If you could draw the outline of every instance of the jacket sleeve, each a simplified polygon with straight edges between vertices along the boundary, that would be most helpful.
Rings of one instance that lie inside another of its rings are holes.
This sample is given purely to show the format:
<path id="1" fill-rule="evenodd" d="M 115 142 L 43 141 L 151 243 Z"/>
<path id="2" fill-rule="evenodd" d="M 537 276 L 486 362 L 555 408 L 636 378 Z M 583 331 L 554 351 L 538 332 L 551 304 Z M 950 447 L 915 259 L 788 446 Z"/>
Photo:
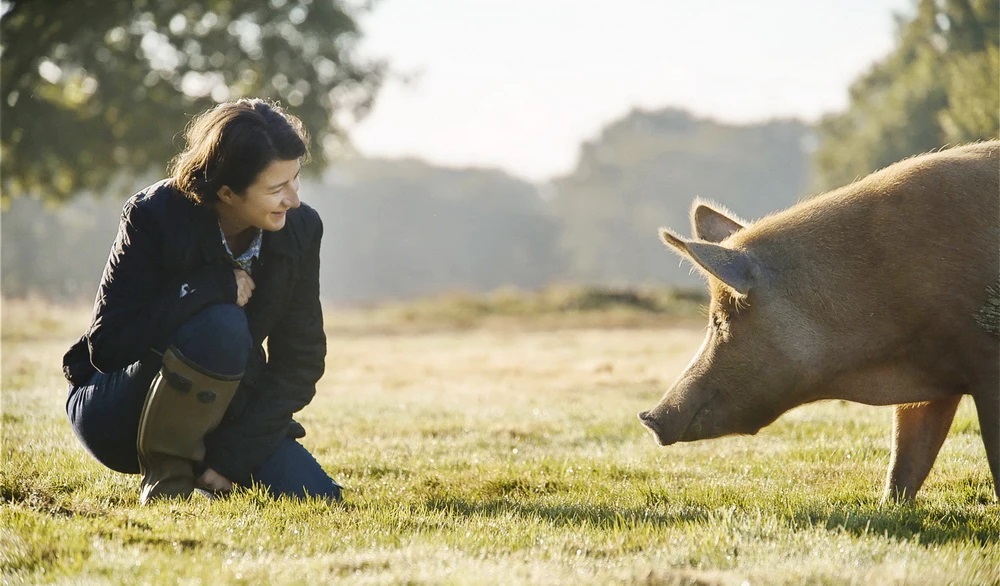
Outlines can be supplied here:
<path id="1" fill-rule="evenodd" d="M 316 384 L 324 372 L 327 347 L 319 291 L 320 246 L 323 226 L 316 215 L 315 228 L 312 234 L 285 311 L 267 338 L 268 358 L 267 365 L 254 387 L 239 418 L 225 422 L 206 438 L 206 465 L 234 482 L 247 485 L 253 471 L 271 455 L 285 436 L 294 415 L 312 400 L 316 391 Z"/>
<path id="2" fill-rule="evenodd" d="M 213 303 L 236 303 L 236 284 L 233 269 L 223 264 L 202 268 L 183 278 L 167 277 L 164 265 L 164 247 L 170 245 L 164 229 L 159 228 L 149 210 L 136 204 L 134 199 L 125 204 L 118 233 L 102 276 L 95 303 L 91 326 L 86 334 L 91 362 L 96 369 L 106 373 L 116 371 L 139 360 L 152 350 L 162 353 L 175 329 L 198 311 Z"/>

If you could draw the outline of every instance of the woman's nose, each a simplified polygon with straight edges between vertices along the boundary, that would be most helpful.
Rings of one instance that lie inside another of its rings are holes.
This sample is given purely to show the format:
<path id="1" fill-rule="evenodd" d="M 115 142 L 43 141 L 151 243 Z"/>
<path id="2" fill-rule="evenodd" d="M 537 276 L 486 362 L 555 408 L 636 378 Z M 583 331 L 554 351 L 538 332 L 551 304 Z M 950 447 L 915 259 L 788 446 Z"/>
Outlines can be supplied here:
<path id="1" fill-rule="evenodd" d="M 296 188 L 292 187 L 287 190 L 284 200 L 285 205 L 289 208 L 292 209 L 299 207 L 301 202 Z"/>

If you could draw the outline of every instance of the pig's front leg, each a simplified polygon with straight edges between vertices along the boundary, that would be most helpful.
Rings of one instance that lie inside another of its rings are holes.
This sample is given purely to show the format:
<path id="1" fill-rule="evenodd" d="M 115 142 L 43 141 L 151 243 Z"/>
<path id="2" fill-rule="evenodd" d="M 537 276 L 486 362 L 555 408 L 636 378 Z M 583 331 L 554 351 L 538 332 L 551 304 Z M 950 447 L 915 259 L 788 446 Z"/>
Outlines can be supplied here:
<path id="1" fill-rule="evenodd" d="M 1000 501 L 1000 394 L 995 392 L 974 396 L 982 435 L 993 480 L 996 498 Z"/>
<path id="2" fill-rule="evenodd" d="M 921 403 L 901 405 L 896 406 L 894 419 L 892 452 L 885 489 L 881 502 L 912 500 L 924 482 L 947 435 L 962 395 L 953 396 Z"/>

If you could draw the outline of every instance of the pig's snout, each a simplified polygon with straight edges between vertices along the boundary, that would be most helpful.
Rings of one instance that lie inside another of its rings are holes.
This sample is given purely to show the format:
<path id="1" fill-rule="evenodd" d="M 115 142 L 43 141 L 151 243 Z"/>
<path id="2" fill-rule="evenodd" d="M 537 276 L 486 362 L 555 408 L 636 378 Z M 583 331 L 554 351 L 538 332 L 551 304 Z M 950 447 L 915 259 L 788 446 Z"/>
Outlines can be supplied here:
<path id="1" fill-rule="evenodd" d="M 666 436 L 660 426 L 661 425 L 650 411 L 643 411 L 638 413 L 638 417 L 643 425 L 651 431 L 659 444 L 662 446 L 670 445 L 678 440 Z"/>

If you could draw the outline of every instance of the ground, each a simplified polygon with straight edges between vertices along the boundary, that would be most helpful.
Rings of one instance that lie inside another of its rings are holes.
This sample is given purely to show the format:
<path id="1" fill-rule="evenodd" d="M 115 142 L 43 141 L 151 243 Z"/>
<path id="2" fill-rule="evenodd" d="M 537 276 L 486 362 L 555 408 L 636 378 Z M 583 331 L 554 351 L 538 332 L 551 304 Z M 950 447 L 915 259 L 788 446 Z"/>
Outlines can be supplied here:
<path id="1" fill-rule="evenodd" d="M 425 308 L 400 306 L 391 311 L 327 311 L 329 365 L 314 400 L 298 417 L 309 432 L 303 441 L 332 476 L 346 487 L 344 503 L 272 500 L 256 489 L 241 491 L 228 500 L 169 502 L 139 508 L 136 477 L 104 470 L 77 442 L 63 412 L 66 390 L 59 368 L 60 355 L 86 324 L 88 309 L 5 299 L 2 308 L 2 466 L 0 470 L 0 561 L 4 583 L 365 583 L 920 584 L 999 584 L 1000 576 L 1000 507 L 992 499 L 992 486 L 972 404 L 964 401 L 941 455 L 915 505 L 878 505 L 888 457 L 891 410 L 831 401 L 794 409 L 755 437 L 735 437 L 660 448 L 638 421 L 635 413 L 653 406 L 699 345 L 705 327 L 700 318 L 627 310 L 570 311 L 522 316 L 493 316 L 484 307 L 445 318 Z"/>

